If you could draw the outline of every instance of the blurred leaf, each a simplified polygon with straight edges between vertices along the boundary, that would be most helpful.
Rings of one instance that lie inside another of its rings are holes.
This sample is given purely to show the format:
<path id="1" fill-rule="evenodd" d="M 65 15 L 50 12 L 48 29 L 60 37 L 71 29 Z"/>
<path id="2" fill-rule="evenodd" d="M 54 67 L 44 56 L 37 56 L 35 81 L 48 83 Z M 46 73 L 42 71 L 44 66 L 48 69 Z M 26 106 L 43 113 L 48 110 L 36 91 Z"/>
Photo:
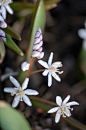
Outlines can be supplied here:
<path id="1" fill-rule="evenodd" d="M 0 37 L 0 64 L 1 64 L 4 58 L 5 54 L 5 47 L 2 39 Z"/>
<path id="2" fill-rule="evenodd" d="M 25 55 L 23 53 L 20 49 L 10 37 L 6 34 L 6 42 L 4 42 L 6 46 L 7 46 L 13 50 L 17 53 L 22 56 Z"/>
<path id="3" fill-rule="evenodd" d="M 23 115 L 18 111 L 14 109 L 9 105 L 6 103 L 2 101 L 0 101 L 0 124 L 2 129 L 5 130 L 31 130 L 30 126 L 29 125 L 29 124 Z"/>
<path id="4" fill-rule="evenodd" d="M 35 34 L 38 28 L 40 27 L 43 33 L 45 22 L 45 12 L 44 5 L 42 0 L 38 0 L 38 2 L 36 8 L 35 13 L 32 20 L 31 25 L 29 39 L 28 46 L 26 52 L 26 61 L 29 62 L 31 56 L 32 50 L 33 45 L 35 37 Z M 20 83 L 23 82 L 23 81 L 26 76 L 26 73 L 28 72 L 21 72 L 19 76 L 19 81 Z"/>
<path id="5" fill-rule="evenodd" d="M 31 16 L 33 13 L 33 11 L 29 9 L 26 9 L 21 11 L 16 15 L 20 18 L 25 18 Z"/>
<path id="6" fill-rule="evenodd" d="M 10 5 L 14 11 L 15 10 L 20 11 L 25 9 L 29 9 L 34 10 L 35 8 L 35 4 L 24 2 L 12 2 L 14 3 L 10 3 L 12 4 Z"/>
<path id="7" fill-rule="evenodd" d="M 6 27 L 8 28 L 2 28 L 3 31 L 8 34 L 14 38 L 18 40 L 21 40 L 21 37 L 16 30 L 15 31 L 12 27 L 8 26 Z"/>
<path id="8" fill-rule="evenodd" d="M 43 110 L 47 112 L 50 108 L 51 109 L 52 104 L 53 106 L 57 106 L 57 104 L 50 101 L 47 101 L 47 100 L 36 97 L 32 96 L 29 96 L 30 99 L 34 107 L 35 106 L 37 108 L 41 108 Z M 86 126 L 80 122 L 75 119 L 71 117 L 67 117 L 65 118 L 61 117 L 61 119 L 65 121 L 72 126 L 73 126 L 78 129 L 81 130 L 86 130 Z M 55 116 L 57 114 L 53 113 L 55 114 L 51 114 Z"/>

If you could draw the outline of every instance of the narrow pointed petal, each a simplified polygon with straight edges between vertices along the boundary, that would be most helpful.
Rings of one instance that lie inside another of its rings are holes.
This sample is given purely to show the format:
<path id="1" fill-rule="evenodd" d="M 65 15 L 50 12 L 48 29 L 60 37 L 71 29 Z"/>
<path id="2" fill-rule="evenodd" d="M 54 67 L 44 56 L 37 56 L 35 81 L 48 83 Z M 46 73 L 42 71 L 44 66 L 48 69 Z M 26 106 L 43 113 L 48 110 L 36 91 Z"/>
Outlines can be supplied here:
<path id="1" fill-rule="evenodd" d="M 56 114 L 55 118 L 55 122 L 58 123 L 60 119 L 61 113 L 60 115 L 61 111 L 60 109 L 59 109 Z"/>
<path id="2" fill-rule="evenodd" d="M 26 89 L 29 81 L 29 78 L 26 78 L 23 83 L 22 86 L 22 90 Z"/>
<path id="3" fill-rule="evenodd" d="M 73 101 L 68 103 L 67 102 L 66 106 L 78 105 L 79 105 L 79 103 L 75 101 Z"/>
<path id="4" fill-rule="evenodd" d="M 6 19 L 6 10 L 4 6 L 2 4 L 1 9 L 3 18 Z"/>
<path id="5" fill-rule="evenodd" d="M 27 89 L 23 92 L 25 92 L 25 94 L 30 95 L 38 95 L 39 93 L 35 90 L 29 89 Z"/>
<path id="6" fill-rule="evenodd" d="M 7 88 L 4 88 L 4 92 L 11 93 L 12 93 L 16 94 L 17 90 L 13 88 L 9 88 L 11 87 Z"/>
<path id="7" fill-rule="evenodd" d="M 62 64 L 59 60 L 58 62 L 54 62 L 52 65 L 52 67 L 57 68 L 62 66 Z"/>
<path id="8" fill-rule="evenodd" d="M 23 97 L 24 102 L 29 106 L 32 106 L 32 104 L 29 98 L 25 95 Z"/>
<path id="9" fill-rule="evenodd" d="M 42 65 L 43 67 L 48 68 L 49 68 L 47 63 L 46 62 L 42 60 L 38 60 L 38 63 Z"/>
<path id="10" fill-rule="evenodd" d="M 62 98 L 60 96 L 56 96 L 56 101 L 57 105 L 61 106 L 62 102 Z"/>
<path id="11" fill-rule="evenodd" d="M 28 70 L 30 65 L 29 63 L 25 62 L 24 61 L 21 65 L 21 69 L 24 71 Z"/>
<path id="12" fill-rule="evenodd" d="M 49 88 L 52 84 L 52 77 L 50 73 L 48 75 L 48 86 Z"/>
<path id="13" fill-rule="evenodd" d="M 67 107 L 65 112 L 64 110 L 64 114 L 69 117 L 71 116 L 71 115 L 70 111 Z"/>
<path id="14" fill-rule="evenodd" d="M 52 51 L 49 57 L 48 62 L 49 68 L 51 66 L 53 58 L 53 53 Z"/>
<path id="15" fill-rule="evenodd" d="M 17 106 L 19 103 L 20 99 L 20 95 L 17 95 L 16 97 L 15 95 L 12 105 L 13 108 L 17 107 Z"/>
<path id="16" fill-rule="evenodd" d="M 20 87 L 21 87 L 19 83 L 14 77 L 10 76 L 10 78 L 9 76 L 10 80 L 14 85 L 14 86 L 19 88 Z"/>
<path id="17" fill-rule="evenodd" d="M 47 76 L 47 75 L 49 71 L 50 70 L 46 69 L 45 70 L 42 74 L 43 76 Z"/>
<path id="18" fill-rule="evenodd" d="M 5 6 L 7 10 L 10 14 L 13 14 L 13 10 L 11 9 L 9 5 L 5 5 Z"/>
<path id="19" fill-rule="evenodd" d="M 60 107 L 53 107 L 55 108 L 51 108 L 47 113 L 52 113 L 56 112 L 59 108 Z"/>
<path id="20" fill-rule="evenodd" d="M 69 95 L 63 100 L 62 105 L 66 105 L 66 104 L 69 100 L 70 99 L 70 95 Z"/>
<path id="21" fill-rule="evenodd" d="M 54 72 L 53 71 L 52 75 L 57 81 L 61 82 L 61 78 Z"/>
<path id="22" fill-rule="evenodd" d="M 4 20 L 2 16 L 0 14 L 0 21 L 4 22 Z"/>

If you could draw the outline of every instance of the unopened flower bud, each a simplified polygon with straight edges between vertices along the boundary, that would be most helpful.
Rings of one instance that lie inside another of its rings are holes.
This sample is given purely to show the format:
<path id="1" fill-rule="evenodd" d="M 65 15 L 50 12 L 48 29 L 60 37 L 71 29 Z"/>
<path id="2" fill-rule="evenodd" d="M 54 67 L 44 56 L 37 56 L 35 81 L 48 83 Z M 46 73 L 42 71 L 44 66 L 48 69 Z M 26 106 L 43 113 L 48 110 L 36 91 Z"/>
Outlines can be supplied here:
<path id="1" fill-rule="evenodd" d="M 21 69 L 24 71 L 28 70 L 30 65 L 29 63 L 25 62 L 24 61 L 21 65 Z"/>
<path id="2" fill-rule="evenodd" d="M 32 57 L 38 57 L 40 54 L 41 53 L 37 51 L 33 51 L 32 53 Z"/>
<path id="3" fill-rule="evenodd" d="M 6 28 L 7 27 L 7 23 L 5 22 L 1 22 L 0 25 L 1 28 Z"/>
<path id="4" fill-rule="evenodd" d="M 41 52 L 39 56 L 36 58 L 40 59 L 44 57 L 44 52 Z"/>
<path id="5" fill-rule="evenodd" d="M 5 33 L 5 32 L 0 29 L 0 36 L 3 41 L 6 42 Z"/>

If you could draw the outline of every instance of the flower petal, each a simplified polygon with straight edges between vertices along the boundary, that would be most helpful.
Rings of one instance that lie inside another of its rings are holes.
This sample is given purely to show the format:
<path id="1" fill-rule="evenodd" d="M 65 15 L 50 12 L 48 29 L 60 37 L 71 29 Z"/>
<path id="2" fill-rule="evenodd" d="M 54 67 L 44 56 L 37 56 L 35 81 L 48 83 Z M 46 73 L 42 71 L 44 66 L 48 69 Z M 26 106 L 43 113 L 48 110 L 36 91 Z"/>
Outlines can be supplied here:
<path id="1" fill-rule="evenodd" d="M 53 107 L 55 108 L 51 108 L 47 113 L 52 113 L 56 112 L 59 108 L 60 107 Z"/>
<path id="2" fill-rule="evenodd" d="M 10 14 L 13 14 L 13 10 L 11 9 L 9 5 L 5 5 L 5 6 L 7 10 Z"/>
<path id="3" fill-rule="evenodd" d="M 43 73 L 42 74 L 43 76 L 47 76 L 47 75 L 49 71 L 48 69 L 45 69 Z"/>
<path id="4" fill-rule="evenodd" d="M 48 86 L 49 88 L 52 84 L 52 77 L 50 72 L 48 75 Z"/>
<path id="5" fill-rule="evenodd" d="M 23 83 L 22 86 L 22 90 L 26 89 L 29 81 L 29 78 L 26 78 Z"/>
<path id="6" fill-rule="evenodd" d="M 47 62 L 46 62 L 42 60 L 38 60 L 38 63 L 45 67 L 45 68 L 49 68 Z"/>
<path id="7" fill-rule="evenodd" d="M 0 21 L 4 22 L 4 20 L 2 16 L 0 14 Z"/>
<path id="8" fill-rule="evenodd" d="M 53 71 L 52 75 L 57 81 L 61 82 L 61 78 L 54 72 Z"/>
<path id="9" fill-rule="evenodd" d="M 38 95 L 39 93 L 35 90 L 29 89 L 27 89 L 23 92 L 25 92 L 25 94 L 30 95 Z"/>
<path id="10" fill-rule="evenodd" d="M 17 107 L 18 104 L 20 100 L 20 95 L 16 95 L 14 98 L 12 105 L 13 108 Z"/>
<path id="11" fill-rule="evenodd" d="M 16 94 L 17 93 L 17 89 L 12 88 L 8 87 L 10 88 L 4 88 L 4 92 Z"/>
<path id="12" fill-rule="evenodd" d="M 52 51 L 49 57 L 48 62 L 49 68 L 51 66 L 53 58 L 53 53 Z"/>
<path id="13" fill-rule="evenodd" d="M 79 37 L 83 39 L 86 39 L 86 29 L 79 29 L 78 32 Z"/>
<path id="14" fill-rule="evenodd" d="M 24 102 L 29 106 L 32 106 L 32 104 L 29 98 L 25 95 L 23 97 Z"/>
<path id="15" fill-rule="evenodd" d="M 71 115 L 70 111 L 67 107 L 66 109 L 67 110 L 63 112 L 66 116 L 70 117 Z"/>
<path id="16" fill-rule="evenodd" d="M 6 19 L 6 10 L 4 6 L 2 4 L 1 9 L 3 18 Z"/>
<path id="17" fill-rule="evenodd" d="M 75 101 L 73 101 L 68 103 L 67 102 L 66 106 L 77 105 L 79 105 L 79 103 Z"/>
<path id="18" fill-rule="evenodd" d="M 62 102 L 62 98 L 60 96 L 56 96 L 56 101 L 57 105 L 61 106 Z"/>
<path id="19" fill-rule="evenodd" d="M 10 80 L 14 85 L 15 86 L 19 88 L 20 87 L 21 87 L 19 83 L 14 77 L 10 76 L 10 78 L 9 76 Z"/>
<path id="20" fill-rule="evenodd" d="M 24 61 L 21 65 L 21 69 L 24 71 L 28 70 L 30 65 L 29 63 L 25 62 Z"/>
<path id="21" fill-rule="evenodd" d="M 69 95 L 63 100 L 62 105 L 66 105 L 66 104 L 69 100 L 70 99 L 70 95 Z"/>
<path id="22" fill-rule="evenodd" d="M 54 62 L 52 65 L 52 67 L 57 68 L 62 66 L 62 64 L 59 60 L 58 62 Z"/>
<path id="23" fill-rule="evenodd" d="M 60 109 L 59 109 L 56 114 L 55 118 L 55 122 L 58 123 L 60 119 L 61 113 L 60 115 L 61 111 Z"/>

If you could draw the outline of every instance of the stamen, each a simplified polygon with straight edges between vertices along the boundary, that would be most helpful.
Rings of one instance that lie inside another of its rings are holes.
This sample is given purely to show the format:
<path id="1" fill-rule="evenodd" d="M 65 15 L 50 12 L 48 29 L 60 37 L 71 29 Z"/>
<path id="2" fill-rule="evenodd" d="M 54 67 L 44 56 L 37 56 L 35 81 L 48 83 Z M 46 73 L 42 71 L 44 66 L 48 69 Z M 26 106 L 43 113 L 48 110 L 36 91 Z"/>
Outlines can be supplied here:
<path id="1" fill-rule="evenodd" d="M 16 98 L 13 99 L 16 101 Z"/>
<path id="2" fill-rule="evenodd" d="M 71 108 L 71 111 L 73 111 L 73 108 Z"/>
<path id="3" fill-rule="evenodd" d="M 64 112 L 62 116 L 65 118 L 66 118 L 66 115 L 64 115 Z"/>
<path id="4" fill-rule="evenodd" d="M 60 71 L 62 72 L 57 72 L 60 74 L 61 74 L 65 71 Z"/>

